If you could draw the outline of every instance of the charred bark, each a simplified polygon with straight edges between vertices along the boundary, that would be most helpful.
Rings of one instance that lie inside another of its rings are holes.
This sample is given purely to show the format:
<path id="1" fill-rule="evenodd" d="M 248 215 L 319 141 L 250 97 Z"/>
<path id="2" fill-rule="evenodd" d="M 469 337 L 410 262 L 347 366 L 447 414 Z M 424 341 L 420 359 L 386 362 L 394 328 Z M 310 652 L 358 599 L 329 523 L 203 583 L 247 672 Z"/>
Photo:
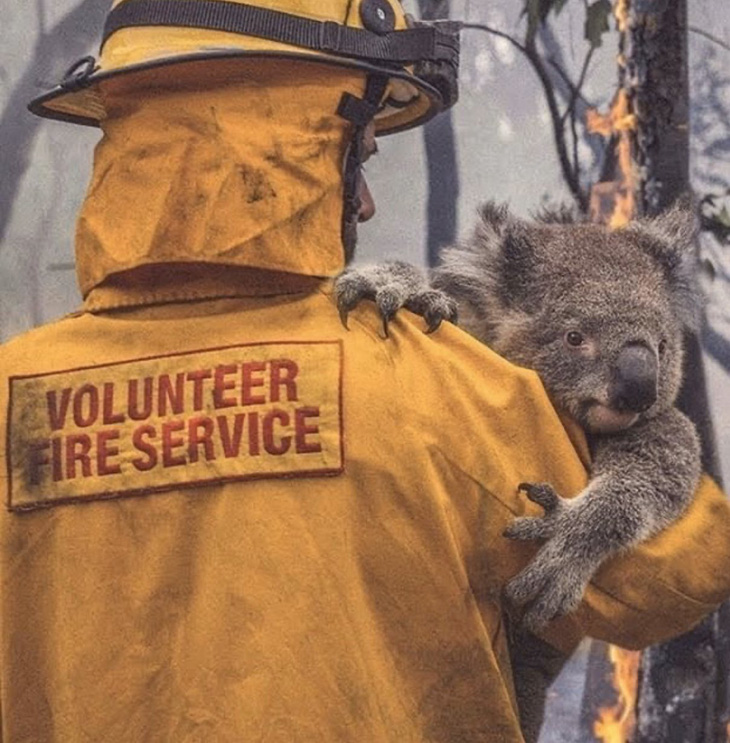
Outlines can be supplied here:
<path id="1" fill-rule="evenodd" d="M 635 0 L 627 33 L 625 83 L 637 121 L 633 155 L 640 177 L 638 204 L 644 215 L 655 215 L 689 191 L 689 90 L 687 56 L 687 0 Z M 634 743 L 718 743 L 727 741 L 728 702 L 727 691 L 729 611 L 727 605 L 689 633 L 665 644 L 648 649 L 644 654 L 639 678 L 638 721 Z M 719 479 L 719 471 L 708 407 L 701 345 L 697 337 L 688 337 L 685 383 L 678 404 L 694 420 L 702 440 L 704 469 Z"/>
<path id="2" fill-rule="evenodd" d="M 427 163 L 428 191 L 427 212 L 427 262 L 431 267 L 438 262 L 438 255 L 441 248 L 454 242 L 457 234 L 457 207 L 459 191 L 459 182 L 452 111 L 449 110 L 427 123 L 424 129 L 424 139 Z M 449 17 L 449 0 L 417 0 L 422 19 L 427 20 L 445 19 Z"/>

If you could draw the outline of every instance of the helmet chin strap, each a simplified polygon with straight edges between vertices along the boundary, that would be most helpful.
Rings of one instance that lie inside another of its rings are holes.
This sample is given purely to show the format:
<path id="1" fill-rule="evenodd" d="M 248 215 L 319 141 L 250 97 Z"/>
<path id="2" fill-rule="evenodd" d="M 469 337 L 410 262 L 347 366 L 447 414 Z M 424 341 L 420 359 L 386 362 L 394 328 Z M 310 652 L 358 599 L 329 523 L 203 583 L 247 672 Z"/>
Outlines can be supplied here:
<path id="1" fill-rule="evenodd" d="M 360 175 L 364 154 L 364 137 L 366 128 L 377 112 L 388 85 L 388 75 L 368 74 L 363 98 L 358 98 L 348 93 L 343 94 L 337 113 L 353 124 L 353 133 L 346 157 L 343 176 L 344 194 L 344 205 L 342 223 L 342 239 L 346 263 L 350 262 L 354 255 L 361 202 L 358 192 Z"/>

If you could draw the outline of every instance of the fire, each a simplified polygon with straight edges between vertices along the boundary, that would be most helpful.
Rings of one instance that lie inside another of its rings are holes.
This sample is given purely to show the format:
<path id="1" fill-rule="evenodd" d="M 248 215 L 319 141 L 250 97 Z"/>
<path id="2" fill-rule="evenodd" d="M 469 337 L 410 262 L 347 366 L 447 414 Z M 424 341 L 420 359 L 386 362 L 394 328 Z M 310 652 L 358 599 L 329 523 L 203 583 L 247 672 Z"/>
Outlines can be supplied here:
<path id="1" fill-rule="evenodd" d="M 629 651 L 610 645 L 609 652 L 609 657 L 614 665 L 614 674 L 612 678 L 612 682 L 618 694 L 618 701 L 614 706 L 600 708 L 598 712 L 599 718 L 594 724 L 594 735 L 604 743 L 628 743 L 636 725 L 635 707 L 638 689 L 638 675 L 641 653 L 637 651 Z"/>
<path id="2" fill-rule="evenodd" d="M 600 134 L 605 137 L 616 136 L 617 180 L 600 182 L 594 185 L 591 191 L 590 211 L 592 221 L 606 223 L 612 228 L 617 228 L 626 224 L 633 216 L 636 208 L 635 193 L 638 183 L 631 155 L 631 136 L 637 125 L 635 115 L 631 110 L 629 98 L 625 89 L 621 88 L 616 94 L 608 113 L 603 115 L 594 109 L 588 111 L 586 123 L 589 132 Z"/>
<path id="3" fill-rule="evenodd" d="M 586 122 L 587 131 L 615 140 L 615 179 L 595 184 L 591 191 L 590 208 L 591 220 L 607 224 L 613 229 L 623 226 L 635 216 L 637 208 L 636 196 L 639 186 L 639 177 L 632 159 L 632 137 L 637 128 L 637 118 L 632 109 L 632 103 L 626 87 L 620 85 L 607 114 L 602 114 L 595 110 L 588 110 Z M 636 715 L 635 710 L 638 691 L 638 678 L 641 653 L 610 646 L 608 652 L 609 658 L 614 665 L 612 683 L 617 693 L 617 702 L 612 706 L 598 708 L 598 718 L 594 723 L 594 736 L 604 743 L 628 743 L 636 727 Z M 624 38 L 630 27 L 630 0 L 615 0 L 614 12 L 619 32 Z M 620 80 L 624 80 L 626 62 L 621 44 L 618 60 Z"/>
<path id="4" fill-rule="evenodd" d="M 626 86 L 620 85 L 607 114 L 601 114 L 594 109 L 588 111 L 586 121 L 587 130 L 616 140 L 616 176 L 614 180 L 601 182 L 594 185 L 591 191 L 590 212 L 592 221 L 604 223 L 615 229 L 624 225 L 636 214 L 636 196 L 639 180 L 632 161 L 632 137 L 637 127 L 637 121 Z M 620 72 L 620 80 L 624 81 L 626 64 L 623 41 L 629 29 L 631 20 L 630 12 L 631 0 L 615 0 L 614 14 L 622 40 L 617 61 Z"/>
<path id="5" fill-rule="evenodd" d="M 623 33 L 624 31 L 628 30 L 629 24 L 629 14 L 630 0 L 617 0 L 614 9 L 614 15 L 617 21 L 617 25 L 619 32 Z"/>

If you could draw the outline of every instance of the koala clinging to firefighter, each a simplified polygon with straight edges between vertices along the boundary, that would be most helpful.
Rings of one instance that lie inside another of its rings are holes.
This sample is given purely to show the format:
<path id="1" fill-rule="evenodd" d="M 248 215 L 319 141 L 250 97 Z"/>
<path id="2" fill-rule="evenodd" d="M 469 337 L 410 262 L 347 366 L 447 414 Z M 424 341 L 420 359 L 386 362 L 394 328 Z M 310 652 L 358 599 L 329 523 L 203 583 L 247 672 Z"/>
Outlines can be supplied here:
<path id="1" fill-rule="evenodd" d="M 442 252 L 442 264 L 427 276 L 417 268 L 398 262 L 349 270 L 338 279 L 336 293 L 343 318 L 363 298 L 375 299 L 386 324 L 402 306 L 424 316 L 432 328 L 458 314 L 461 327 L 510 361 L 537 371 L 557 407 L 569 412 L 586 430 L 592 454 L 591 479 L 576 498 L 564 499 L 547 483 L 514 483 L 545 510 L 543 516 L 517 518 L 505 533 L 511 539 L 543 542 L 534 560 L 506 586 L 507 599 L 524 609 L 523 622 L 532 630 L 576 608 L 592 575 L 605 559 L 652 536 L 680 516 L 689 503 L 700 475 L 700 447 L 694 426 L 674 405 L 681 381 L 684 329 L 697 329 L 701 303 L 694 262 L 694 220 L 689 208 L 677 205 L 658 218 L 638 220 L 614 232 L 598 224 L 571 222 L 564 211 L 548 212 L 530 222 L 514 217 L 506 207 L 487 202 L 471 238 Z"/>

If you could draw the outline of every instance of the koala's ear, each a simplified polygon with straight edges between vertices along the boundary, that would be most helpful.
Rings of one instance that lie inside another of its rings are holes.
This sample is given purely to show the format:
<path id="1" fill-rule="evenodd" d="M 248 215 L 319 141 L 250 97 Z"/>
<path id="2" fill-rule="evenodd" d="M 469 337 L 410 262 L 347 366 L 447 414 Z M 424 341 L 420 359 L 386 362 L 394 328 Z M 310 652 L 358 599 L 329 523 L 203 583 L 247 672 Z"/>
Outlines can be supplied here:
<path id="1" fill-rule="evenodd" d="M 470 239 L 465 240 L 441 252 L 441 264 L 433 273 L 434 285 L 449 292 L 484 317 L 494 313 L 493 302 L 496 297 L 503 307 L 521 309 L 522 304 L 533 308 L 533 303 L 528 302 L 526 278 L 534 262 L 534 252 L 528 236 L 530 226 L 512 215 L 507 206 L 490 201 L 480 207 L 477 225 Z"/>
<path id="2" fill-rule="evenodd" d="M 698 221 L 690 197 L 682 197 L 671 208 L 654 218 L 645 218 L 632 223 L 627 229 L 636 233 L 641 239 L 641 246 L 665 268 L 672 292 L 672 297 L 678 317 L 688 329 L 698 331 L 701 320 L 702 296 L 699 281 L 698 264 L 696 252 L 698 233 Z"/>
<path id="3" fill-rule="evenodd" d="M 487 239 L 501 236 L 505 226 L 515 219 L 510 212 L 507 204 L 499 204 L 493 201 L 487 201 L 480 206 L 479 211 L 479 220 L 477 228 L 480 233 Z"/>
<path id="4" fill-rule="evenodd" d="M 533 270 L 535 259 L 534 243 L 531 236 L 532 228 L 528 223 L 512 215 L 506 205 L 488 201 L 480 209 L 480 222 L 477 229 L 478 238 L 485 244 L 491 243 L 495 259 L 495 267 L 498 275 L 497 292 L 503 305 L 507 307 L 518 308 L 525 304 L 528 282 Z M 527 303 L 531 308 L 533 303 Z"/>
<path id="5" fill-rule="evenodd" d="M 579 215 L 575 208 L 563 203 L 555 205 L 543 206 L 533 214 L 534 220 L 544 224 L 574 224 L 587 221 Z"/>

